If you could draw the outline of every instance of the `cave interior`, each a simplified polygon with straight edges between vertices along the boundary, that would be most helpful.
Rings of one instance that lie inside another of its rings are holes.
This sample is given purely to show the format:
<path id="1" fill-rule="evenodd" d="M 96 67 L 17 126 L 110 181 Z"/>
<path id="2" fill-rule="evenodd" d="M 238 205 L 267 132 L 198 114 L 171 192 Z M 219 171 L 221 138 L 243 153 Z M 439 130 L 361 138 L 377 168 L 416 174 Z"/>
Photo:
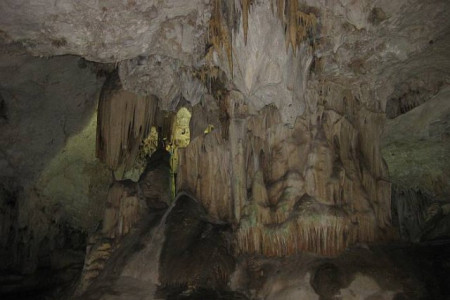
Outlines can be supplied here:
<path id="1" fill-rule="evenodd" d="M 446 0 L 114 0 L 20 0 L 0 0 L 0 299 L 146 300 L 157 299 L 345 299 L 450 299 L 450 1 Z"/>

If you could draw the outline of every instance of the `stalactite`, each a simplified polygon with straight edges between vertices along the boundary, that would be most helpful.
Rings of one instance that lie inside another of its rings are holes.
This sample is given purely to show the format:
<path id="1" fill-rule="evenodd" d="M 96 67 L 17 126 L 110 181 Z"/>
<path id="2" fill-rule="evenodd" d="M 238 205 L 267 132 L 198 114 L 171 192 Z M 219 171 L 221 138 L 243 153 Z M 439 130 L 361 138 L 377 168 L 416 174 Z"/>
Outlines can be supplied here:
<path id="1" fill-rule="evenodd" d="M 224 220 L 231 221 L 233 216 L 230 198 L 230 194 L 231 180 L 230 176 L 231 172 L 231 164 L 230 147 L 223 138 L 220 131 L 215 130 L 208 134 L 200 136 L 190 142 L 188 147 L 184 149 L 179 149 L 179 162 L 181 167 L 177 175 L 177 189 L 180 191 L 187 191 L 194 195 L 197 199 L 202 199 L 203 204 L 212 217 Z"/>
<path id="2" fill-rule="evenodd" d="M 138 152 L 140 143 L 148 134 L 154 119 L 157 103 L 156 99 L 148 97 L 142 97 L 128 91 L 123 90 L 117 73 L 114 73 L 105 83 L 101 93 L 98 109 L 97 130 L 97 145 L 96 156 L 114 171 L 123 164 L 127 168 L 131 166 Z"/>
<path id="3" fill-rule="evenodd" d="M 373 218 L 363 215 L 349 219 L 346 215 L 320 214 L 309 212 L 302 212 L 294 218 L 291 218 L 285 222 L 278 225 L 263 225 L 259 223 L 246 220 L 242 223 L 237 235 L 238 252 L 242 253 L 261 254 L 268 256 L 281 256 L 290 255 L 304 251 L 330 256 L 336 255 L 350 245 L 359 242 L 373 241 L 375 238 L 376 226 Z"/>
<path id="4" fill-rule="evenodd" d="M 299 9 L 298 0 L 272 0 L 271 4 L 272 10 L 276 6 L 276 13 L 282 25 L 285 29 L 286 41 L 286 52 L 291 45 L 294 56 L 301 42 L 310 39 L 310 43 L 314 48 L 315 40 L 317 33 L 317 16 L 311 12 L 306 12 Z M 214 0 L 213 5 L 212 14 L 209 25 L 209 41 L 212 45 L 211 49 L 220 55 L 223 49 L 226 54 L 229 66 L 230 74 L 233 74 L 233 53 L 232 36 L 234 28 L 225 19 L 223 15 L 223 9 L 227 9 L 229 14 L 234 18 L 234 7 L 229 7 L 225 0 Z M 245 44 L 247 44 L 249 25 L 249 15 L 251 6 L 253 2 L 252 0 L 240 0 L 240 7 L 242 18 L 242 26 Z M 209 60 L 213 53 L 208 53 Z M 234 1 L 229 2 L 234 3 Z"/>
<path id="5" fill-rule="evenodd" d="M 244 39 L 246 45 L 247 43 L 248 25 L 248 17 L 250 6 L 250 0 L 242 0 L 242 13 L 243 23 Z"/>
<path id="6" fill-rule="evenodd" d="M 255 115 L 249 116 L 247 107 L 240 97 L 231 91 L 225 100 L 229 120 L 229 140 L 221 139 L 220 129 L 194 139 L 185 150 L 181 165 L 180 189 L 189 191 L 202 201 L 210 215 L 231 222 L 238 221 L 236 231 L 236 250 L 240 253 L 247 253 L 282 256 L 306 251 L 327 255 L 336 255 L 350 245 L 361 242 L 370 242 L 384 238 L 390 224 L 390 184 L 385 179 L 386 171 L 379 152 L 379 138 L 377 134 L 382 124 L 382 120 L 377 112 L 367 110 L 351 92 L 329 83 L 317 102 L 305 116 L 298 118 L 293 128 L 285 126 L 277 108 L 268 106 Z M 366 124 L 363 120 L 372 120 Z"/>
<path id="7" fill-rule="evenodd" d="M 146 209 L 145 203 L 140 200 L 137 194 L 137 188 L 136 184 L 130 181 L 124 181 L 122 182 L 115 182 L 109 190 L 103 222 L 102 234 L 110 238 L 115 238 L 119 239 L 123 236 L 127 234 L 130 230 L 141 218 Z"/>
<path id="8" fill-rule="evenodd" d="M 297 45 L 297 27 L 298 29 L 297 19 L 298 1 L 296 0 L 288 0 L 287 3 L 288 3 L 287 8 L 288 6 L 287 13 L 287 29 L 286 36 L 287 34 L 286 41 L 286 49 L 287 51 L 290 43 L 293 51 L 295 55 Z"/>
<path id="9" fill-rule="evenodd" d="M 314 45 L 314 37 L 317 32 L 317 16 L 311 12 L 307 13 L 299 9 L 298 0 L 272 0 L 276 1 L 277 15 L 283 25 L 286 29 L 286 51 L 291 45 L 294 55 L 300 43 L 311 37 Z M 272 6 L 276 6 L 273 3 L 272 1 Z"/>
<path id="10" fill-rule="evenodd" d="M 227 57 L 230 73 L 233 74 L 232 44 L 232 40 L 231 37 L 232 31 L 227 25 L 222 14 L 222 0 L 214 0 L 213 9 L 212 15 L 209 24 L 209 40 L 212 45 L 211 50 L 215 50 L 219 55 L 224 48 Z M 206 56 L 212 59 L 212 51 Z"/>
<path id="11" fill-rule="evenodd" d="M 230 123 L 230 144 L 232 160 L 231 168 L 232 174 L 231 188 L 232 190 L 233 203 L 235 220 L 238 223 L 240 219 L 242 209 L 246 200 L 246 170 L 244 160 L 245 134 L 246 124 L 245 119 L 232 119 Z"/>

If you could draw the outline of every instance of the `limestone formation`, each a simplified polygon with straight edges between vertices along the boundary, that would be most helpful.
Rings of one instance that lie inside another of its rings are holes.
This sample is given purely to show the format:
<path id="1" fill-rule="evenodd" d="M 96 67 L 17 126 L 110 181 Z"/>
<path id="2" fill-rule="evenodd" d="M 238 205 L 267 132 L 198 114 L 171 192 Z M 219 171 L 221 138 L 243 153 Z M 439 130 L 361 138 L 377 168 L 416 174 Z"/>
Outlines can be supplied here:
<path id="1" fill-rule="evenodd" d="M 47 297 L 69 298 L 75 291 L 65 289 L 84 265 L 75 295 L 80 299 L 215 298 L 261 299 L 320 298 L 445 298 L 448 294 L 448 258 L 450 180 L 449 167 L 450 2 L 446 0 L 188 0 L 85 0 L 5 0 L 0 2 L 0 234 L 0 297 L 20 298 L 26 293 L 45 291 Z M 41 278 L 49 270 L 55 274 L 48 287 Z M 427 275 L 417 277 L 414 270 L 423 270 Z M 414 274 L 412 281 L 403 280 L 406 274 Z M 64 289 L 55 291 L 59 281 Z"/>
<path id="2" fill-rule="evenodd" d="M 237 250 L 246 253 L 262 253 L 268 255 L 287 255 L 303 250 L 324 254 L 336 254 L 355 242 L 371 241 L 381 237 L 390 224 L 390 186 L 387 180 L 386 169 L 375 141 L 380 140 L 365 127 L 364 119 L 370 118 L 372 126 L 381 126 L 383 119 L 378 117 L 380 113 L 369 112 L 348 90 L 343 90 L 337 89 L 324 92 L 316 113 L 312 117 L 298 118 L 294 127 L 290 128 L 283 123 L 279 112 L 273 107 L 264 109 L 259 115 L 247 117 L 239 112 L 229 113 L 237 117 L 231 119 L 228 140 L 222 140 L 220 132 L 216 131 L 197 138 L 182 152 L 180 165 L 182 170 L 179 176 L 178 188 L 189 190 L 203 201 L 210 214 L 220 219 L 235 223 L 238 227 L 237 236 Z M 366 129 L 366 137 L 358 135 L 358 130 Z M 329 101 L 333 97 L 339 98 L 343 101 Z M 207 166 L 220 165 L 220 170 Z M 236 104 L 231 103 L 231 109 L 236 109 Z"/>
<path id="3" fill-rule="evenodd" d="M 139 147 L 142 141 L 149 133 L 154 121 L 157 104 L 155 100 L 151 97 L 145 97 L 139 96 L 122 89 L 122 85 L 117 73 L 112 73 L 105 83 L 100 96 L 97 129 L 97 157 L 101 159 L 111 170 L 115 170 L 119 167 L 123 165 L 128 169 L 133 164 L 138 152 Z"/>
<path id="4" fill-rule="evenodd" d="M 208 22 L 208 2 L 201 0 L 182 2 L 176 0 L 164 1 L 124 1 L 114 2 L 90 0 L 82 3 L 66 0 L 55 3 L 47 0 L 37 2 L 33 1 L 20 2 L 12 1 L 5 1 L 1 3 L 0 10 L 2 14 L 0 25 L 7 38 L 19 40 L 33 53 L 39 55 L 58 55 L 71 53 L 86 57 L 90 60 L 105 62 L 116 62 L 133 58 L 145 53 L 150 54 L 164 54 L 185 61 L 192 61 L 198 56 L 203 35 L 202 27 Z"/>

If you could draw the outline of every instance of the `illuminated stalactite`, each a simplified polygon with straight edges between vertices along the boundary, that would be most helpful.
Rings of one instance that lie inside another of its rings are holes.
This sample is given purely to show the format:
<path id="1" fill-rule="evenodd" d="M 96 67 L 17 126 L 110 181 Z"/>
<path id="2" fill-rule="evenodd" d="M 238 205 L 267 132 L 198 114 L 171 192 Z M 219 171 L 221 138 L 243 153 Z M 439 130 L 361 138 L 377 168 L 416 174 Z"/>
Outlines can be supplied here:
<path id="1" fill-rule="evenodd" d="M 156 123 L 163 124 L 162 136 L 166 139 L 166 149 L 172 153 L 172 173 L 178 175 L 176 189 L 190 192 L 201 200 L 211 216 L 232 223 L 236 231 L 236 252 L 241 253 L 257 253 L 267 255 L 286 255 L 307 251 L 333 256 L 355 242 L 374 241 L 390 224 L 389 185 L 379 151 L 379 129 L 383 121 L 382 114 L 368 110 L 349 90 L 341 90 L 330 85 L 326 87 L 316 87 L 319 92 L 314 96 L 306 95 L 305 114 L 297 118 L 292 127 L 287 126 L 279 110 L 270 106 L 259 112 L 250 112 L 248 101 L 241 92 L 234 91 L 224 93 L 220 108 L 227 116 L 227 122 L 220 122 L 221 127 L 211 132 L 200 133 L 191 143 L 189 133 L 190 113 L 185 107 L 176 114 L 170 112 Z M 297 1 L 278 1 L 274 9 L 285 29 L 286 48 L 292 47 L 292 56 L 301 42 L 309 41 L 308 46 L 313 46 L 317 22 L 316 16 L 312 11 L 300 10 Z M 232 70 L 232 27 L 229 21 L 231 4 L 216 0 L 210 24 L 210 35 L 211 49 L 220 54 L 224 50 Z M 217 77 L 219 71 L 215 68 L 205 68 L 196 74 L 204 83 L 208 77 Z M 249 13 L 251 4 L 249 0 L 242 5 L 244 15 Z M 248 31 L 248 25 L 243 24 L 244 31 Z M 242 16 L 245 22 L 249 16 Z M 175 186 L 173 182 L 172 189 L 174 194 Z"/>

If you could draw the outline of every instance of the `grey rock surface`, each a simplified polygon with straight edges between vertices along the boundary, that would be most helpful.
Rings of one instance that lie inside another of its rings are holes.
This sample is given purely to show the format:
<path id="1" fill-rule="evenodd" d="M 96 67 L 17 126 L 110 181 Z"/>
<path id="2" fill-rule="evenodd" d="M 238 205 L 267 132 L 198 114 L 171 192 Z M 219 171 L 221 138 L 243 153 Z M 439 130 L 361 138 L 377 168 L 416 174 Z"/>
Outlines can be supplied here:
<path id="1" fill-rule="evenodd" d="M 14 40 L 21 41 L 34 55 L 45 55 L 76 54 L 91 60 L 102 62 L 118 62 L 126 59 L 130 59 L 142 54 L 164 54 L 187 61 L 191 60 L 198 54 L 197 41 L 203 41 L 204 28 L 209 18 L 207 1 L 203 0 L 183 1 L 174 0 L 164 1 L 154 0 L 150 1 L 140 0 L 114 1 L 99 0 L 77 1 L 66 0 L 60 1 L 43 0 L 11 1 L 7 0 L 0 3 L 0 29 L 4 35 Z"/>
<path id="2" fill-rule="evenodd" d="M 387 121 L 383 141 L 383 154 L 389 167 L 392 181 L 408 189 L 419 189 L 439 199 L 448 201 L 450 194 L 450 139 L 450 88 L 446 87 L 430 100 L 406 113 Z"/>

